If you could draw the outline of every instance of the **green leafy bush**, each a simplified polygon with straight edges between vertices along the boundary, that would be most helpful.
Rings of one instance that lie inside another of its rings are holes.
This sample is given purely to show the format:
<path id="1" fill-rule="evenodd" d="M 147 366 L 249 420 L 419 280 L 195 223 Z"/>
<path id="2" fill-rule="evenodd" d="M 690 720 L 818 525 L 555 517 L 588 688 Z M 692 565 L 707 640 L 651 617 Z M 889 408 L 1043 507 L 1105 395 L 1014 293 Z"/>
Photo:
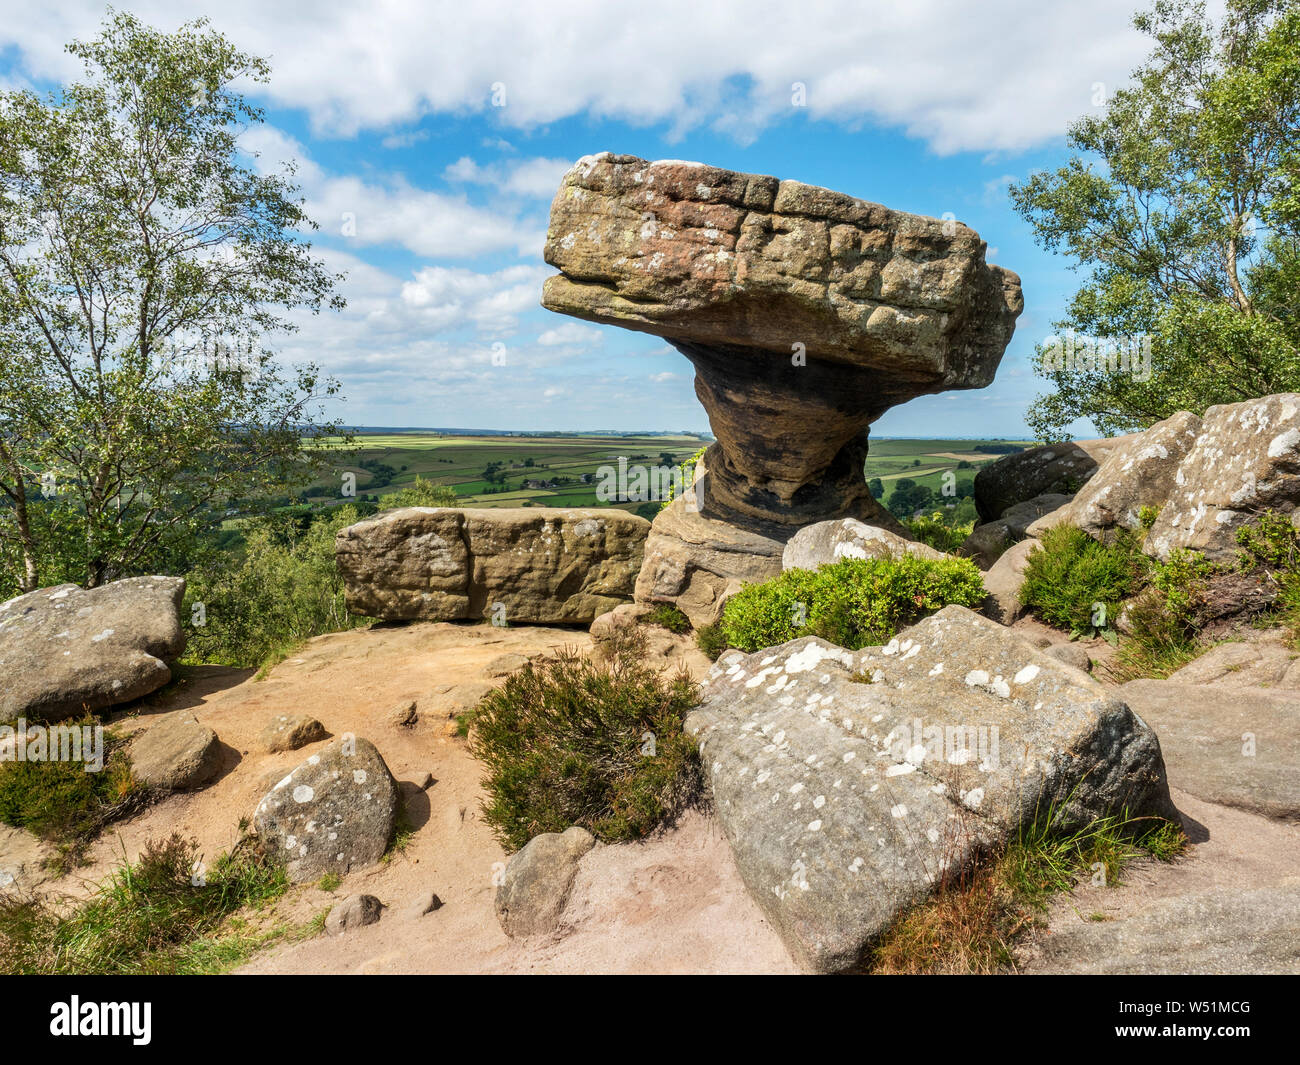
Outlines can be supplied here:
<path id="1" fill-rule="evenodd" d="M 104 732 L 103 768 L 89 773 L 84 762 L 67 760 L 7 761 L 0 764 L 0 822 L 29 831 L 56 846 L 58 853 L 57 868 L 63 871 L 80 862 L 88 845 L 97 837 L 104 826 L 139 808 L 146 800 L 144 787 L 135 779 L 124 750 L 126 741 L 115 732 Z M 63 723 L 71 727 L 95 727 L 95 720 L 88 717 L 80 721 Z"/>
<path id="2" fill-rule="evenodd" d="M 1042 620 L 1059 629 L 1080 634 L 1108 630 L 1121 602 L 1138 591 L 1145 582 L 1144 561 L 1131 534 L 1122 531 L 1111 543 L 1102 543 L 1073 526 L 1058 526 L 1044 533 L 1041 546 L 1029 555 L 1020 594 L 1021 602 Z"/>
<path id="3" fill-rule="evenodd" d="M 720 624 L 728 646 L 750 652 L 813 634 L 851 650 L 886 642 L 901 628 L 948 604 L 976 607 L 986 596 L 979 570 L 970 560 L 955 558 L 934 561 L 905 555 L 896 559 L 844 559 L 813 570 L 791 569 L 764 583 L 746 587 L 726 602 Z"/>
<path id="4" fill-rule="evenodd" d="M 304 522 L 289 515 L 263 519 L 248 530 L 242 560 L 218 555 L 187 575 L 187 615 L 191 620 L 185 661 L 257 668 L 280 657 L 304 640 L 317 635 L 357 627 L 367 620 L 347 612 L 343 583 L 334 561 L 334 542 L 336 531 L 359 520 L 358 512 L 348 504 Z M 201 613 L 194 611 L 195 604 L 203 604 Z"/>
<path id="5" fill-rule="evenodd" d="M 645 638 L 633 628 L 615 639 L 604 662 L 591 661 L 570 648 L 521 669 L 481 700 L 473 721 L 470 750 L 486 766 L 484 815 L 500 842 L 512 851 L 523 847 L 533 836 L 581 825 L 606 842 L 640 838 L 675 816 L 697 798 L 702 782 L 695 742 L 682 731 L 684 717 L 699 701 L 695 686 L 684 673 L 669 677 L 645 664 Z"/>

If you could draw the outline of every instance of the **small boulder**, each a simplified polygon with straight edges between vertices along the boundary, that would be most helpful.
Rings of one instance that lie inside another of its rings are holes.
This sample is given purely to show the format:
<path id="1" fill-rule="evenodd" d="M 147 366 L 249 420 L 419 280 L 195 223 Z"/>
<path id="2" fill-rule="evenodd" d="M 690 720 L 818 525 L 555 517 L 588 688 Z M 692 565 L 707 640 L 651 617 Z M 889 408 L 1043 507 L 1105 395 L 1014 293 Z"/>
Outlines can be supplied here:
<path id="1" fill-rule="evenodd" d="M 935 561 L 947 557 L 944 553 L 918 541 L 911 540 L 885 529 L 869 525 L 853 517 L 819 522 L 800 529 L 786 544 L 782 557 L 782 569 L 815 569 L 824 564 L 833 563 L 843 559 L 894 558 L 905 554 Z"/>
<path id="2" fill-rule="evenodd" d="M 1058 493 L 1045 493 L 1010 507 L 997 519 L 975 527 L 958 550 L 958 554 L 972 558 L 981 569 L 989 569 L 1011 545 L 1025 539 L 1039 520 L 1058 512 L 1072 500 L 1070 496 Z"/>
<path id="3" fill-rule="evenodd" d="M 444 904 L 437 894 L 431 891 L 426 891 L 421 893 L 409 904 L 404 908 L 403 915 L 408 920 L 418 919 L 441 908 Z"/>
<path id="4" fill-rule="evenodd" d="M 1029 557 L 1039 545 L 1039 540 L 1027 539 L 1013 545 L 1002 553 L 984 575 L 983 582 L 988 595 L 984 612 L 994 620 L 1009 625 L 1017 619 L 1024 609 L 1020 599 L 1020 592 L 1025 580 L 1025 572 Z"/>
<path id="5" fill-rule="evenodd" d="M 545 833 L 535 837 L 509 860 L 496 895 L 496 911 L 503 930 L 512 937 L 547 934 L 555 930 L 576 876 L 580 859 L 595 845 L 595 838 L 585 829 L 574 825 L 562 833 Z"/>
<path id="6" fill-rule="evenodd" d="M 384 718 L 391 726 L 400 728 L 413 726 L 417 721 L 417 700 L 404 700 L 391 707 L 385 713 Z"/>
<path id="7" fill-rule="evenodd" d="M 341 874 L 376 863 L 385 852 L 395 827 L 398 791 L 388 767 L 373 744 L 364 739 L 344 736 L 311 756 L 280 781 L 263 799 L 254 814 L 254 827 L 273 852 L 283 856 L 292 882 L 313 881 L 329 873 Z"/>
<path id="8" fill-rule="evenodd" d="M 221 749 L 217 735 L 212 729 L 202 725 L 189 710 L 179 710 L 165 715 L 132 741 L 129 756 L 134 774 L 141 783 L 158 790 L 174 791 L 198 788 L 210 781 L 221 769 Z"/>
<path id="9" fill-rule="evenodd" d="M 326 932 L 331 936 L 338 936 L 349 930 L 358 928 L 378 922 L 382 916 L 383 905 L 377 897 L 366 894 L 347 897 L 332 907 L 326 919 L 325 926 Z"/>
<path id="10" fill-rule="evenodd" d="M 282 714 L 272 717 L 259 735 L 259 742 L 267 753 L 277 753 L 299 749 L 305 746 L 326 738 L 328 734 L 322 723 L 308 715 L 297 715 Z"/>

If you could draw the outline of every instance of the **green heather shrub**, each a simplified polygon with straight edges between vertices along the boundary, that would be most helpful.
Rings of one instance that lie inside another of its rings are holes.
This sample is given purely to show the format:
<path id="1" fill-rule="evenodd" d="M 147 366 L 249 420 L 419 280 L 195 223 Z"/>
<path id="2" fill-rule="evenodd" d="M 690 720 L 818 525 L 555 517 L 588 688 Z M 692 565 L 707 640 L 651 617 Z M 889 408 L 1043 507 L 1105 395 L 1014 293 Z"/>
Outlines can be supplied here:
<path id="1" fill-rule="evenodd" d="M 0 762 L 0 822 L 27 830 L 56 846 L 58 854 L 56 867 L 61 873 L 80 863 L 86 849 L 106 825 L 139 808 L 146 800 L 145 789 L 134 777 L 124 749 L 126 742 L 117 732 L 104 731 L 103 766 L 99 771 L 87 772 L 84 762 L 53 760 Z M 94 727 L 95 719 L 89 718 L 63 723 L 72 727 Z"/>
<path id="2" fill-rule="evenodd" d="M 334 561 L 334 540 L 338 530 L 359 520 L 355 507 L 344 504 L 303 524 L 292 517 L 269 518 L 253 525 L 247 532 L 244 554 L 239 560 L 220 554 L 187 575 L 186 617 L 191 620 L 185 662 L 256 668 L 277 660 L 302 641 L 321 634 L 357 627 L 368 620 L 351 614 L 346 609 L 343 583 Z M 196 623 L 194 605 L 202 603 L 202 624 Z"/>
<path id="3" fill-rule="evenodd" d="M 945 553 L 952 553 L 957 550 L 973 530 L 975 522 L 971 520 L 950 524 L 949 516 L 942 512 L 936 512 L 929 515 L 923 515 L 904 521 L 904 525 L 915 539 Z"/>
<path id="4" fill-rule="evenodd" d="M 715 661 L 727 647 L 727 641 L 720 624 L 716 622 L 699 627 L 695 630 L 697 646 L 709 659 Z"/>
<path id="5" fill-rule="evenodd" d="M 289 884 L 283 868 L 267 859 L 248 838 L 204 868 L 198 865 L 198 843 L 174 833 L 168 840 L 148 842 L 136 863 L 119 868 L 89 899 L 65 913 L 40 896 L 24 897 L 0 891 L 0 973 L 115 975 L 211 972 L 241 961 L 259 942 L 258 938 L 238 933 L 227 918 L 245 906 L 261 906 L 283 894 Z"/>
<path id="6" fill-rule="evenodd" d="M 1240 527 L 1236 536 L 1239 545 L 1238 568 L 1244 570 L 1267 569 L 1278 590 L 1271 619 L 1286 629 L 1293 643 L 1300 646 L 1300 530 L 1292 524 L 1290 516 L 1269 511 L 1260 515 L 1257 525 Z"/>
<path id="7" fill-rule="evenodd" d="M 1043 533 L 1041 546 L 1028 555 L 1020 601 L 1042 620 L 1059 629 L 1080 634 L 1109 629 L 1121 602 L 1141 589 L 1145 579 L 1145 566 L 1136 538 L 1122 530 L 1110 543 L 1102 543 L 1073 526 L 1058 526 Z M 1104 616 L 1097 611 L 1097 604 L 1104 605 Z"/>
<path id="8" fill-rule="evenodd" d="M 604 662 L 591 661 L 569 648 L 523 668 L 482 699 L 473 720 L 470 748 L 486 768 L 484 814 L 500 842 L 511 851 L 521 849 L 533 836 L 580 825 L 607 842 L 639 838 L 671 820 L 697 798 L 702 782 L 695 742 L 683 732 L 684 717 L 699 702 L 696 687 L 684 672 L 670 677 L 645 663 L 645 637 L 634 628 L 617 635 Z"/>
<path id="9" fill-rule="evenodd" d="M 675 634 L 683 634 L 689 631 L 692 627 L 688 617 L 678 608 L 672 604 L 665 603 L 657 605 L 641 618 L 642 623 L 657 625 L 666 629 Z"/>
<path id="10" fill-rule="evenodd" d="M 728 646 L 751 652 L 812 634 L 849 649 L 885 643 L 900 629 L 949 604 L 977 607 L 986 595 L 979 570 L 970 560 L 957 558 L 933 560 L 905 556 L 895 559 L 844 559 L 814 570 L 791 569 L 764 583 L 748 586 L 728 600 L 719 623 Z"/>

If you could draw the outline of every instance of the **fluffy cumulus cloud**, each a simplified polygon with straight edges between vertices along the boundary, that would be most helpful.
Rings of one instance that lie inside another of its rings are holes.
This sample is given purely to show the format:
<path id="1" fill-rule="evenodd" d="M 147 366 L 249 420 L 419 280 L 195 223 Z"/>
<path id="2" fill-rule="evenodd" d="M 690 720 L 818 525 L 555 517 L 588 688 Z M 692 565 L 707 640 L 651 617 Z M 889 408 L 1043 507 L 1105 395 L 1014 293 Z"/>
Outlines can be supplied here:
<path id="1" fill-rule="evenodd" d="M 1058 135 L 1064 124 L 1086 107 L 1097 85 L 1118 85 L 1146 50 L 1129 22 L 1134 0 L 1094 0 L 1087 4 L 1045 4 L 1038 0 L 869 0 L 751 0 L 745 4 L 670 0 L 651 5 L 614 5 L 601 0 L 558 0 L 545 4 L 521 4 L 507 0 L 394 0 L 378 5 L 225 0 L 219 11 L 220 28 L 249 50 L 271 56 L 275 71 L 269 101 L 307 111 L 317 136 L 349 136 L 363 129 L 389 130 L 429 114 L 494 110 L 505 125 L 523 129 L 575 115 L 726 130 L 742 140 L 789 115 L 798 95 L 812 119 L 889 124 L 926 140 L 936 151 L 1020 149 Z M 92 35 L 105 12 L 101 0 L 62 0 L 39 11 L 5 0 L 9 17 L 0 18 L 0 45 L 18 49 L 18 68 L 11 77 L 65 77 L 76 73 L 75 61 L 61 50 L 65 40 Z M 164 28 L 214 9 L 194 0 L 135 0 L 130 10 Z M 539 163 L 536 189 L 550 176 Z"/>

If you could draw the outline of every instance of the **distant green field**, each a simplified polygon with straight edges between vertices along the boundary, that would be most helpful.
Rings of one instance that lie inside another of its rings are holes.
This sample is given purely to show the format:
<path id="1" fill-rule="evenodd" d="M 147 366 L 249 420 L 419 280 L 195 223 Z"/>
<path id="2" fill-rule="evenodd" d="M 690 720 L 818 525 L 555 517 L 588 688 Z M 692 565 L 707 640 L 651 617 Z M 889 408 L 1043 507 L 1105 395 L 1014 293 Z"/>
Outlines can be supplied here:
<path id="1" fill-rule="evenodd" d="M 453 488 L 465 506 L 484 507 L 530 506 L 583 507 L 606 505 L 596 499 L 596 483 L 599 467 L 616 465 L 620 456 L 632 464 L 659 466 L 666 453 L 677 464 L 702 447 L 703 441 L 691 436 L 601 436 L 584 434 L 547 436 L 452 436 L 433 433 L 358 433 L 355 448 L 337 450 L 332 473 L 315 483 L 330 494 L 317 496 L 321 503 L 334 503 L 343 472 L 354 473 L 358 494 L 382 496 L 402 488 L 419 476 Z M 933 439 L 927 440 L 872 440 L 864 472 L 866 478 L 881 477 L 888 495 L 891 482 L 906 477 L 939 491 L 945 472 L 952 470 L 960 481 L 973 477 L 980 466 L 1000 456 L 974 451 L 978 444 L 1013 443 L 1029 447 L 1030 441 Z M 359 464 L 379 461 L 395 470 L 388 485 L 376 485 L 374 474 Z M 489 463 L 498 463 L 505 483 L 490 485 L 485 473 Z M 645 503 L 625 502 L 611 505 L 634 512 Z M 544 488 L 524 482 L 560 482 Z M 583 474 L 591 475 L 593 483 L 582 483 Z M 326 446 L 339 447 L 338 441 L 322 441 Z"/>

